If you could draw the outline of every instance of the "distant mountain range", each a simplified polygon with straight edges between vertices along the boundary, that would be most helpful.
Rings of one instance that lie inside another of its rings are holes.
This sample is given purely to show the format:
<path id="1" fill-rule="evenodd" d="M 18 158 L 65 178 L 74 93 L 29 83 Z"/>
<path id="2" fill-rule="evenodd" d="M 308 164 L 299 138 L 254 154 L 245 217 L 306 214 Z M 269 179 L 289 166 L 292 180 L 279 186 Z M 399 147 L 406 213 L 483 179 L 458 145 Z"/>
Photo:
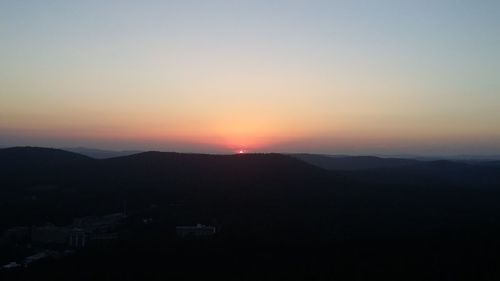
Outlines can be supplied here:
<path id="1" fill-rule="evenodd" d="M 331 156 L 312 154 L 292 154 L 292 156 L 322 168 L 330 170 L 341 170 L 345 171 L 358 170 L 366 170 L 384 168 L 390 168 L 407 166 L 422 163 L 422 161 L 412 159 L 394 158 L 385 158 L 370 156 Z"/>
<path id="2" fill-rule="evenodd" d="M 28 268 L 34 277 L 21 280 L 50 279 L 55 272 L 67 271 L 65 281 L 79 275 L 88 280 L 86 272 L 102 265 L 102 273 L 94 276 L 107 276 L 110 264 L 114 263 L 116 272 L 139 267 L 150 273 L 152 261 L 162 273 L 176 269 L 165 269 L 165 256 L 176 262 L 181 257 L 186 266 L 178 269 L 180 280 L 193 269 L 226 268 L 243 263 L 252 265 L 274 253 L 269 260 L 269 268 L 275 268 L 277 262 L 290 259 L 287 269 L 309 262 L 314 265 L 323 262 L 319 268 L 329 269 L 350 258 L 355 271 L 361 266 L 372 266 L 377 271 L 379 256 L 386 258 L 392 270 L 399 261 L 403 265 L 413 257 L 421 270 L 421 261 L 431 260 L 435 273 L 414 280 L 425 280 L 429 276 L 440 276 L 442 265 L 456 257 L 457 249 L 472 249 L 462 255 L 474 259 L 490 252 L 495 256 L 487 266 L 498 262 L 498 238 L 500 234 L 500 161 L 487 161 L 468 163 L 447 160 L 425 161 L 412 159 L 346 156 L 263 154 L 215 155 L 159 152 L 144 152 L 127 155 L 84 149 L 78 150 L 93 157 L 65 150 L 34 147 L 0 148 L 0 232 L 20 226 L 29 227 L 51 223 L 57 226 L 69 225 L 77 218 L 126 212 L 128 216 L 121 226 L 114 248 L 96 247 L 67 259 L 55 260 L 53 266 Z M 176 225 L 194 225 L 198 223 L 217 226 L 217 234 L 209 239 L 179 240 L 175 235 Z M 0 262 L 9 263 L 12 255 L 0 242 Z M 392 254 L 384 244 L 389 241 L 397 251 Z M 325 254 L 325 258 L 313 258 L 319 250 Z M 436 265 L 436 252 L 443 262 Z M 292 280 L 310 280 L 308 271 L 306 277 Z M 146 277 L 142 272 L 135 280 Z M 35 268 L 47 272 L 43 276 Z M 128 274 L 116 278 L 122 281 Z M 367 260 L 374 252 L 378 255 Z M 76 262 L 77 266 L 67 266 Z"/>
<path id="3" fill-rule="evenodd" d="M 428 161 L 447 160 L 467 163 L 471 163 L 493 161 L 500 161 L 500 155 L 459 155 L 437 156 L 430 156 L 412 155 L 410 154 L 404 155 L 347 155 L 339 154 L 335 155 L 323 154 L 299 153 L 291 153 L 287 155 L 291 155 L 308 162 L 313 162 L 321 166 L 323 161 L 327 159 L 331 161 L 331 158 L 340 159 L 344 162 L 350 159 L 358 163 L 352 163 L 352 167 L 343 162 L 341 169 L 353 169 L 364 168 L 365 165 L 371 166 L 370 162 L 376 166 L 391 166 L 414 162 L 415 160 L 420 161 Z M 145 150 L 109 150 L 81 147 L 64 147 L 60 149 L 81 154 L 98 159 L 104 159 L 135 154 L 143 152 Z M 336 168 L 334 164 L 328 164 L 333 165 L 332 168 Z M 0 147 L 0 149 L 9 147 Z"/>
<path id="4" fill-rule="evenodd" d="M 277 182 L 291 184 L 297 182 L 339 182 L 343 179 L 360 182 L 428 184 L 449 184 L 490 186 L 500 183 L 500 161 L 479 161 L 472 163 L 444 160 L 430 161 L 396 158 L 384 158 L 368 156 L 329 156 L 309 154 L 295 154 L 291 155 L 271 154 L 217 155 L 159 152 L 143 152 L 135 154 L 131 151 L 115 152 L 85 149 L 75 149 L 87 155 L 56 149 L 30 147 L 0 148 L 0 170 L 3 174 L 4 181 L 9 180 L 14 185 L 52 183 L 80 184 L 94 182 L 94 185 L 133 185 L 139 183 L 161 185 L 170 185 L 174 182 L 187 186 L 209 184 L 221 187 L 240 184 L 245 186 L 254 185 L 258 182 Z"/>
<path id="5" fill-rule="evenodd" d="M 142 152 L 143 151 L 136 151 L 130 150 L 120 151 L 106 150 L 89 148 L 81 147 L 70 147 L 68 148 L 60 148 L 63 150 L 73 152 L 91 157 L 93 158 L 100 159 L 112 158 L 117 157 L 130 155 L 135 154 Z"/>
<path id="6" fill-rule="evenodd" d="M 158 152 L 147 152 L 105 159 L 97 159 L 76 153 L 57 149 L 30 147 L 0 148 L 0 230 L 17 225 L 41 224 L 47 221 L 62 225 L 67 224 L 75 217 L 116 212 L 122 209 L 124 201 L 128 202 L 128 208 L 134 212 L 148 213 L 153 206 L 160 206 L 164 217 L 179 223 L 206 221 L 216 218 L 231 227 L 239 228 L 238 233 L 246 233 L 252 223 L 259 235 L 266 235 L 269 226 L 284 224 L 295 235 L 304 232 L 312 237 L 337 238 L 379 235 L 409 235 L 430 233 L 438 229 L 449 231 L 458 224 L 473 227 L 496 219 L 500 194 L 500 161 L 479 162 L 474 164 L 443 160 L 437 161 L 422 161 L 407 159 L 368 157 L 329 157 L 313 155 L 253 154 L 231 155 L 214 155 Z M 460 210 L 450 218 L 449 210 Z M 179 209 L 174 206 L 186 206 Z"/>

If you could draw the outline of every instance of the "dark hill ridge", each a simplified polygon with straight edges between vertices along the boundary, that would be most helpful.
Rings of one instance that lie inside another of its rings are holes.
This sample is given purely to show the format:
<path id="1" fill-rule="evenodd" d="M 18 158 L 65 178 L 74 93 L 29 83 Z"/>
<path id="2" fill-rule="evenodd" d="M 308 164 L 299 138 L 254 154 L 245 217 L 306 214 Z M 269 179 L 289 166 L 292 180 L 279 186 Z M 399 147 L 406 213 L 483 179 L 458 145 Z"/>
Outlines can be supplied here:
<path id="1" fill-rule="evenodd" d="M 114 183 L 119 182 L 129 185 L 163 186 L 180 186 L 213 189 L 244 188 L 252 188 L 256 186 L 273 185 L 287 186 L 291 191 L 294 185 L 310 181 L 322 182 L 325 177 L 330 177 L 331 173 L 286 155 L 276 154 L 215 155 L 156 152 L 145 152 L 133 155 L 102 160 L 100 164 L 113 178 L 107 178 Z"/>
<path id="2" fill-rule="evenodd" d="M 428 161 L 400 158 L 386 158 L 367 156 L 333 156 L 309 154 L 294 154 L 293 156 L 306 162 L 331 171 L 336 171 L 343 174 L 352 179 L 372 184 L 392 184 L 423 186 L 435 185 L 436 186 L 445 186 L 449 185 L 458 186 L 469 186 L 477 188 L 487 187 L 492 188 L 500 186 L 500 162 L 496 161 L 489 161 L 469 163 L 460 161 L 442 160 L 426 160 Z"/>
<path id="3" fill-rule="evenodd" d="M 123 202 L 127 202 L 128 211 L 149 214 L 156 205 L 161 216 L 172 225 L 201 222 L 210 223 L 214 218 L 239 235 L 261 235 L 267 237 L 269 229 L 273 229 L 275 237 L 301 240 L 300 233 L 307 233 L 311 239 L 353 239 L 357 237 L 381 237 L 403 235 L 412 236 L 438 232 L 449 233 L 454 231 L 454 227 L 464 225 L 458 232 L 476 228 L 488 229 L 482 227 L 497 219 L 499 174 L 495 168 L 459 164 L 452 162 L 423 162 L 417 165 L 371 170 L 345 171 L 341 172 L 324 170 L 287 155 L 274 154 L 215 155 L 149 152 L 103 160 L 95 159 L 64 151 L 40 148 L 14 148 L 0 151 L 1 188 L 0 193 L 0 230 L 17 225 L 39 224 L 49 221 L 61 225 L 68 224 L 75 217 L 112 213 L 122 210 Z"/>
<path id="4" fill-rule="evenodd" d="M 156 152 L 146 152 L 133 155 L 106 159 L 95 159 L 69 152 L 51 149 L 27 147 L 0 150 L 0 228 L 20 224 L 42 223 L 46 220 L 63 224 L 75 217 L 93 214 L 105 214 L 120 211 L 125 200 L 129 202 L 129 208 L 135 210 L 146 210 L 152 203 L 164 206 L 168 204 L 183 204 L 196 205 L 197 212 L 204 213 L 198 208 L 215 208 L 220 205 L 226 209 L 217 212 L 232 212 L 234 208 L 244 212 L 246 202 L 280 201 L 279 206 L 287 206 L 285 198 L 302 198 L 302 194 L 315 192 L 342 185 L 344 180 L 332 173 L 286 155 L 276 154 L 214 155 Z M 5 211 L 10 210 L 18 215 L 11 215 Z"/>
<path id="5" fill-rule="evenodd" d="M 494 186 L 500 181 L 499 162 L 483 162 L 471 164 L 443 160 L 439 161 L 421 161 L 409 159 L 371 157 L 367 156 L 353 157 L 330 157 L 321 155 L 301 154 L 291 155 L 275 154 L 214 155 L 204 154 L 193 154 L 166 152 L 147 152 L 106 159 L 96 159 L 74 153 L 56 149 L 31 147 L 0 148 L 0 169 L 4 183 L 10 186 L 26 186 L 42 184 L 119 187 L 120 186 L 150 186 L 176 188 L 196 187 L 213 188 L 228 188 L 232 186 L 280 185 L 292 190 L 294 186 L 309 186 L 314 185 L 331 186 L 353 181 L 369 183 L 410 183 L 414 185 L 439 184 Z"/>
<path id="6" fill-rule="evenodd" d="M 414 165 L 422 163 L 423 162 L 414 159 L 396 158 L 385 158 L 370 156 L 333 156 L 313 154 L 293 154 L 292 156 L 319 167 L 330 170 L 350 171 L 363 170 L 367 170 L 398 167 Z"/>
<path id="7" fill-rule="evenodd" d="M 97 149 L 82 147 L 69 147 L 67 148 L 60 148 L 63 150 L 80 154 L 93 158 L 98 159 L 105 159 L 110 158 L 130 155 L 135 154 L 142 152 L 143 151 L 131 151 L 127 150 L 121 151 L 117 151 L 105 150 Z"/>
<path id="8" fill-rule="evenodd" d="M 412 259 L 417 271 L 423 268 L 436 268 L 430 275 L 425 274 L 414 280 L 429 280 L 428 276 L 442 276 L 442 266 L 461 268 L 470 264 L 459 260 L 465 257 L 475 260 L 488 252 L 492 255 L 485 267 L 477 267 L 481 273 L 498 263 L 500 214 L 498 207 L 500 201 L 499 172 L 495 162 L 484 165 L 465 165 L 449 161 L 421 162 L 416 164 L 365 170 L 328 171 L 289 156 L 278 154 L 214 155 L 149 152 L 103 160 L 95 159 L 64 151 L 40 148 L 14 148 L 0 150 L 0 233 L 11 227 L 41 225 L 50 222 L 59 226 L 70 225 L 75 218 L 116 213 L 126 209 L 128 217 L 118 228 L 119 234 L 115 246 L 90 248 L 76 256 L 55 260 L 52 267 L 44 268 L 43 264 L 28 269 L 34 278 L 17 278 L 22 280 L 49 279 L 57 272 L 67 271 L 61 281 L 80 275 L 84 280 L 98 263 L 103 272 L 92 276 L 108 276 L 112 263 L 121 280 L 129 276 L 128 269 L 142 268 L 133 279 L 142 279 L 155 268 L 163 273 L 176 270 L 176 261 L 183 265 L 171 279 L 185 279 L 192 268 L 201 268 L 201 272 L 215 268 L 227 269 L 241 264 L 254 266 L 256 261 L 267 260 L 270 270 L 285 259 L 283 271 L 308 263 L 313 266 L 296 280 L 315 279 L 309 274 L 323 269 L 342 268 L 347 258 L 355 273 L 365 266 L 372 266 L 374 272 L 379 272 L 381 258 L 390 270 L 404 266 Z M 215 224 L 218 233 L 209 239 L 179 240 L 175 235 L 176 225 Z M 8 252 L 0 248 L 0 261 L 4 255 L 4 264 L 11 261 Z M 240 276 L 247 276 L 255 268 L 245 269 Z M 36 268 L 43 268 L 48 274 L 39 274 Z M 405 280 L 410 275 L 401 275 L 395 280 Z M 174 261 L 165 269 L 165 260 Z M 472 250 L 461 253 L 465 245 Z M 222 279 L 234 280 L 235 274 Z M 478 280 L 474 276 L 463 280 Z M 280 273 L 275 279 L 285 278 Z M 430 259 L 430 265 L 421 264 Z M 327 281 L 332 275 L 324 275 Z M 449 263 L 458 258 L 459 262 Z"/>
<path id="9" fill-rule="evenodd" d="M 86 156 L 79 154 L 59 149 L 50 148 L 34 147 L 28 147 L 18 147 L 6 148 L 0 149 L 0 159 L 3 162 L 9 161 L 11 164 L 18 163 L 24 163 L 36 161 L 40 163 L 51 161 L 83 161 L 91 159 Z"/>
<path id="10" fill-rule="evenodd" d="M 487 162 L 483 162 L 479 163 L 479 165 L 491 167 L 495 167 L 500 168 L 500 161 L 485 161 Z"/>
<path id="11" fill-rule="evenodd" d="M 12 185 L 29 185 L 46 184 L 69 185 L 91 185 L 96 186 L 105 185 L 109 187 L 126 186 L 148 186 L 181 187 L 205 185 L 211 187 L 218 185 L 253 185 L 259 182 L 289 184 L 323 178 L 328 173 L 321 169 L 289 156 L 278 154 L 213 155 L 160 152 L 147 152 L 107 159 L 94 159 L 79 154 L 56 149 L 28 147 L 0 149 L 0 168 L 4 176 L 4 181 Z"/>
<path id="12" fill-rule="evenodd" d="M 71 182 L 82 177 L 82 173 L 88 172 L 93 169 L 94 160 L 86 156 L 57 149 L 33 147 L 16 147 L 12 148 L 0 149 L 0 170 L 3 181 L 15 186 L 18 185 L 26 185 L 42 183 L 56 183 Z"/>
<path id="13" fill-rule="evenodd" d="M 138 169 L 160 170 L 164 171 L 168 169 L 179 172 L 183 170 L 200 172 L 223 173 L 258 174 L 273 174 L 288 173 L 288 175 L 293 172 L 318 172 L 320 169 L 297 159 L 281 154 L 255 154 L 233 155 L 219 155 L 197 154 L 174 153 L 162 152 L 146 152 L 137 154 L 104 160 L 101 162 L 116 166 L 130 165 Z"/>

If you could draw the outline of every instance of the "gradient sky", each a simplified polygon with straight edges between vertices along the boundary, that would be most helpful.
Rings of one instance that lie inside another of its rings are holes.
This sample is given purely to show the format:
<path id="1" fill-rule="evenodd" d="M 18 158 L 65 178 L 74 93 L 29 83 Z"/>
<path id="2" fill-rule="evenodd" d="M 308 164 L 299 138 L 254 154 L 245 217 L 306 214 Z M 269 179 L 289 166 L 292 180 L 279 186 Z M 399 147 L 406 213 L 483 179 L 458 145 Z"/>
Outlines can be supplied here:
<path id="1" fill-rule="evenodd" d="M 85 146 L 112 149 L 147 149 L 230 153 L 241 148 L 254 152 L 261 151 L 372 154 L 479 154 L 500 153 L 500 1 L 421 0 L 325 1 L 243 1 L 190 0 L 168 1 L 44 1 L 0 0 L 0 146 L 31 145 L 60 147 Z"/>

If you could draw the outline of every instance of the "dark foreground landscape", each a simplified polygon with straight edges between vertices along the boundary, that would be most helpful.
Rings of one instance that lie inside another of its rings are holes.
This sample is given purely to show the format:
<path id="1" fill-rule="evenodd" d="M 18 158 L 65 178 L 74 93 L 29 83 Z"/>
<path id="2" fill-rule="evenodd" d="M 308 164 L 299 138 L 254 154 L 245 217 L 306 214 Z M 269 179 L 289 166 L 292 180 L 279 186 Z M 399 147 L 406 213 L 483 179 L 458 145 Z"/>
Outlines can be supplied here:
<path id="1" fill-rule="evenodd" d="M 22 147 L 0 150 L 0 280 L 420 280 L 500 280 L 500 161 L 427 161 L 365 157 L 328 157 L 313 155 L 254 154 L 234 155 L 212 155 L 148 152 L 99 160 L 71 152 L 54 149 Z M 181 232 L 199 223 L 205 226 Z"/>

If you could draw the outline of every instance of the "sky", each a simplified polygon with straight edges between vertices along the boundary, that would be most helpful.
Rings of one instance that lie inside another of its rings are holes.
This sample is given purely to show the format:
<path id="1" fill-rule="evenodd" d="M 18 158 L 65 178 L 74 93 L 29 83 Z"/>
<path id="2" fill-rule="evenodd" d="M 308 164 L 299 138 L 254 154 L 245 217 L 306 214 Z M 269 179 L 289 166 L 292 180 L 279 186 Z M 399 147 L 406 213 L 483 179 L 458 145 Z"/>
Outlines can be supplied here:
<path id="1" fill-rule="evenodd" d="M 500 154 L 500 0 L 417 0 L 413 1 L 397 0 L 336 1 L 214 0 L 142 1 L 0 0 L 0 146 L 25 145 L 59 147 L 89 147 L 118 150 L 129 149 L 219 153 L 230 153 L 243 149 L 249 152 L 301 152 L 339 154 L 410 154 L 433 155 L 462 154 Z"/>

